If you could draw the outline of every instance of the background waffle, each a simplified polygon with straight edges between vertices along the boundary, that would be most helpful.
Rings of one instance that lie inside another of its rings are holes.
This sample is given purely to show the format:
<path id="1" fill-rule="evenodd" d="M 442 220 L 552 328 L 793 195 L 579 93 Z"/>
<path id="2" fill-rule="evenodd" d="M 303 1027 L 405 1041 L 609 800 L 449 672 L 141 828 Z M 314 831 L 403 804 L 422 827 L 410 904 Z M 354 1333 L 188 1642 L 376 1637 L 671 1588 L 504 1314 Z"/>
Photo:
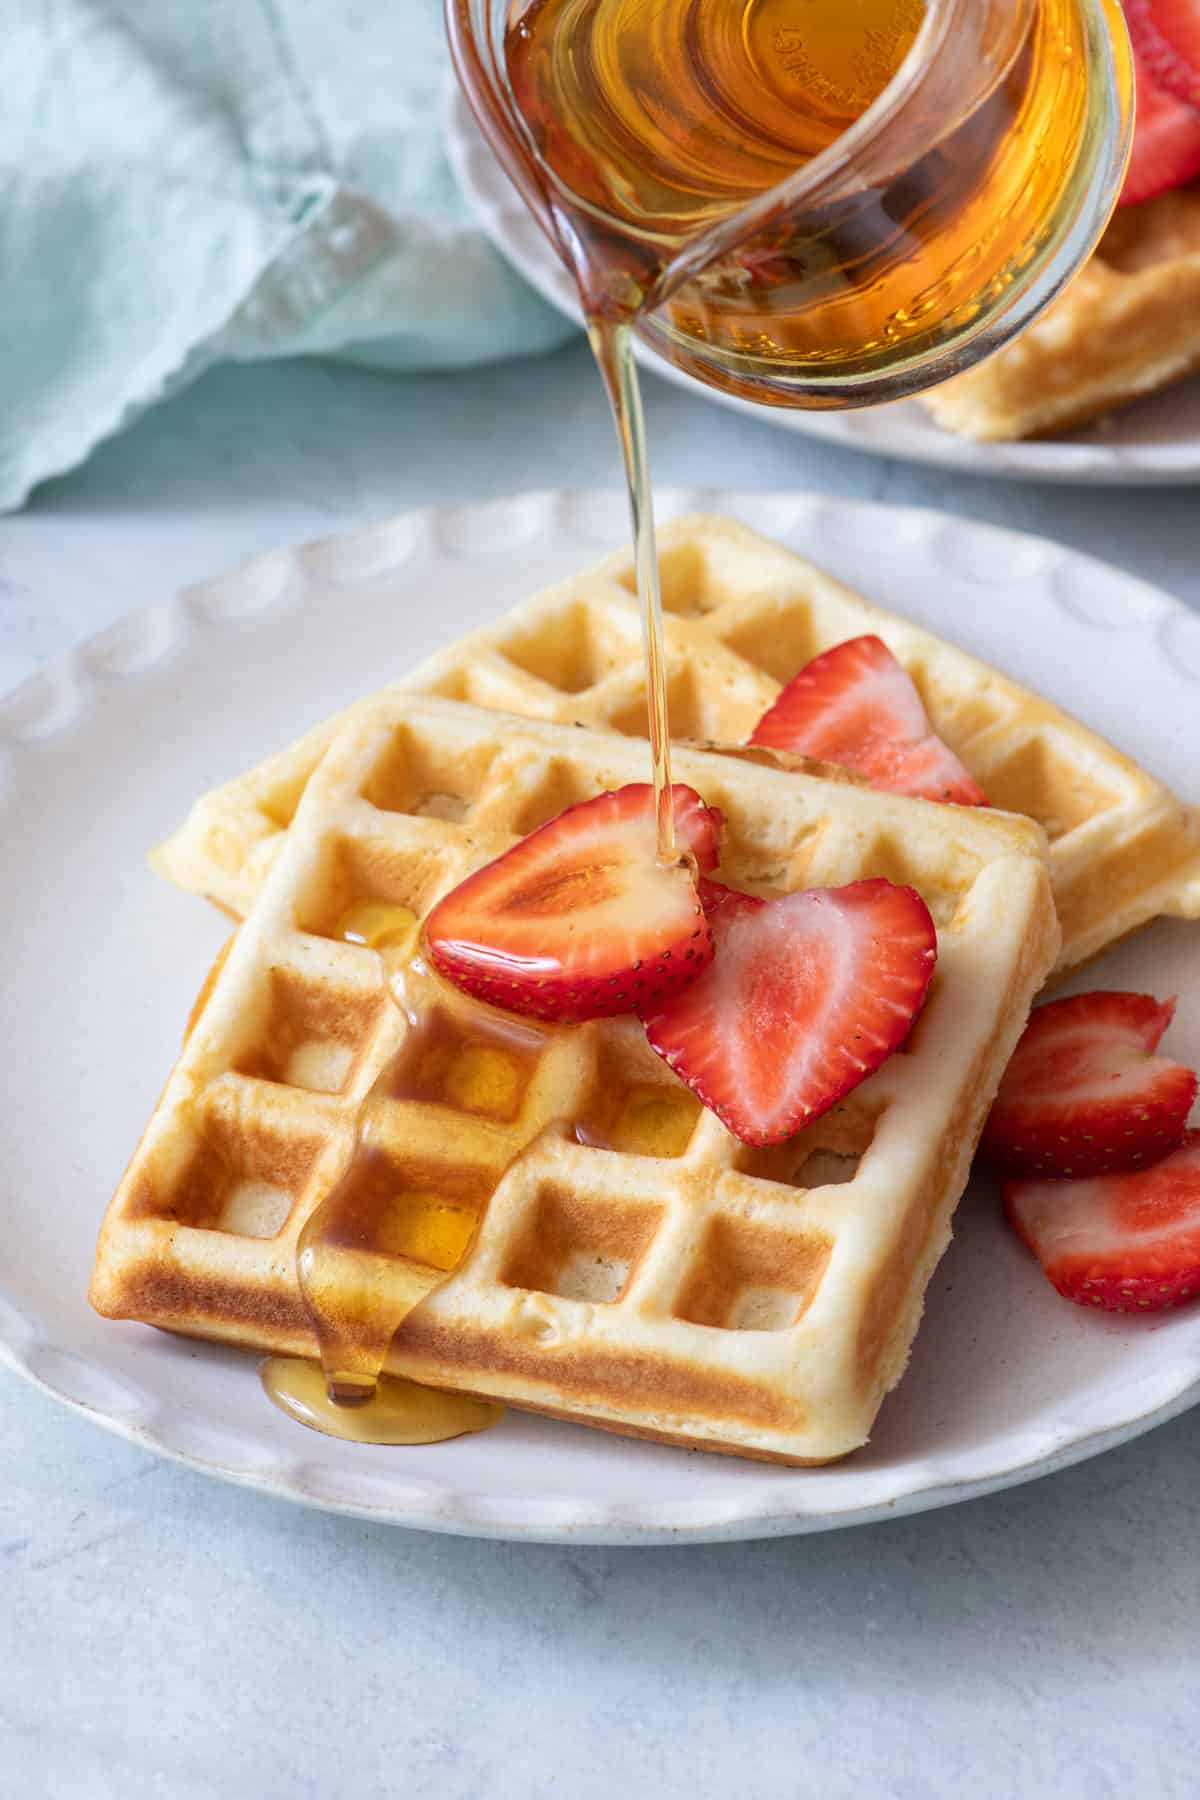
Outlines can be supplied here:
<path id="1" fill-rule="evenodd" d="M 101 1312 L 273 1351 L 314 1352 L 294 1270 L 297 1234 L 351 1157 L 359 1105 L 394 1052 L 405 1051 L 395 1099 L 372 1102 L 375 1138 L 392 1167 L 377 1191 L 409 1199 L 384 1208 L 389 1256 L 417 1255 L 431 1193 L 482 1222 L 465 1261 L 400 1329 L 387 1361 L 392 1370 L 628 1433 L 790 1461 L 829 1460 L 864 1442 L 883 1394 L 899 1378 L 988 1104 L 1059 943 L 1041 833 L 1025 819 L 946 807 L 683 748 L 675 771 L 728 818 L 722 877 L 763 894 L 881 874 L 920 888 L 939 926 L 940 958 L 928 1003 L 906 1047 L 842 1104 L 785 1145 L 756 1150 L 735 1140 L 650 1051 L 634 1019 L 555 1029 L 519 1027 L 441 987 L 441 1013 L 415 1028 L 388 998 L 385 956 L 340 938 L 350 908 L 363 936 L 378 936 L 392 908 L 423 916 L 444 891 L 568 803 L 645 776 L 645 746 L 622 736 L 515 719 L 449 701 L 395 692 L 354 710 L 311 782 L 281 857 L 201 1002 L 182 1055 L 103 1224 L 91 1298 Z M 458 1049 L 507 1054 L 516 1073 L 472 1083 Z M 347 1288 L 365 1275 L 349 1257 Z"/>
<path id="2" fill-rule="evenodd" d="M 1172 190 L 1151 200 L 1118 209 L 1092 258 L 1064 293 L 1018 339 L 970 371 L 921 397 L 928 410 L 943 427 L 977 440 L 1010 440 L 1066 429 L 1176 381 L 1200 367 L 1200 188 Z"/>
<path id="3" fill-rule="evenodd" d="M 1195 816 L 1159 782 L 1060 709 L 928 632 L 872 605 L 794 554 L 731 520 L 692 515 L 663 527 L 660 543 L 672 736 L 721 744 L 742 743 L 785 680 L 819 651 L 862 632 L 878 632 L 912 675 L 937 730 L 979 780 L 995 806 L 1032 815 L 1049 837 L 1051 874 L 1063 933 L 1060 971 L 1075 966 L 1160 913 L 1200 917 L 1200 833 Z M 631 558 L 622 554 L 513 608 L 496 622 L 450 645 L 397 684 L 531 717 L 593 725 L 640 738 L 647 729 L 640 621 Z M 161 875 L 241 916 L 247 912 L 283 840 L 307 782 L 346 716 L 342 714 L 250 772 L 202 797 L 183 826 L 151 859 Z M 431 771 L 419 805 L 433 815 L 456 806 Z"/>

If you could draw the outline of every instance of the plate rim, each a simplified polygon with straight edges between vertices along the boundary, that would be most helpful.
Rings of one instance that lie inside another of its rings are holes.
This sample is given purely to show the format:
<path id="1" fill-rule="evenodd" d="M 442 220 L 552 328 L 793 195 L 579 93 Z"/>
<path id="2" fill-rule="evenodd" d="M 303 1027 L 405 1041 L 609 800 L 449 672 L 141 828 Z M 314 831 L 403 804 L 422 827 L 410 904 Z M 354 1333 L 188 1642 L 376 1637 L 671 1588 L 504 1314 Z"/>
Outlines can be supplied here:
<path id="1" fill-rule="evenodd" d="M 986 444 L 940 430 L 911 399 L 847 412 L 773 408 L 703 385 L 638 339 L 634 346 L 640 366 L 669 384 L 761 423 L 853 451 L 978 477 L 1098 486 L 1187 486 L 1200 484 L 1200 432 L 1183 446 L 1105 443 L 1106 421 L 1070 436 Z M 446 150 L 456 178 L 490 244 L 547 303 L 582 330 L 582 318 L 566 272 L 560 267 L 482 135 L 458 83 L 450 77 L 443 102 Z M 884 422 L 893 406 L 920 423 L 890 434 Z M 544 254 L 529 252 L 521 241 L 526 235 Z M 1200 390 L 1200 372 L 1190 378 Z"/>
<path id="2" fill-rule="evenodd" d="M 493 1541 L 637 1548 L 670 1545 L 760 1541 L 852 1529 L 938 1510 L 1028 1485 L 1127 1444 L 1200 1404 L 1200 1378 L 1189 1382 L 1177 1395 L 1138 1416 L 1095 1431 L 991 1475 L 906 1488 L 889 1499 L 837 1511 L 817 1510 L 802 1513 L 772 1509 L 697 1524 L 670 1522 L 664 1517 L 674 1503 L 607 1504 L 594 1515 L 554 1524 L 529 1520 L 522 1495 L 487 1501 L 486 1510 L 474 1510 L 470 1497 L 457 1496 L 454 1508 L 369 1503 L 305 1489 L 293 1481 L 223 1465 L 182 1450 L 151 1430 L 66 1394 L 21 1361 L 9 1345 L 0 1338 L 0 1365 L 70 1412 L 118 1438 L 192 1472 L 305 1508 L 407 1530 Z M 729 1510 L 715 1502 L 712 1511 Z"/>
<path id="3" fill-rule="evenodd" d="M 235 1467 L 177 1446 L 153 1426 L 65 1390 L 30 1364 L 32 1350 L 55 1347 L 37 1317 L 5 1295 L 0 1282 L 0 1362 L 47 1394 L 115 1435 L 192 1469 L 321 1510 L 451 1534 L 517 1540 L 621 1545 L 742 1540 L 841 1529 L 977 1498 L 1049 1474 L 1124 1443 L 1200 1402 L 1200 1357 L 1193 1374 L 1182 1357 L 1179 1377 L 1151 1376 L 1152 1404 L 1136 1403 L 1120 1417 L 1072 1434 L 1068 1418 L 1025 1427 L 1026 1450 L 1004 1466 L 947 1478 L 946 1459 L 934 1456 L 900 1470 L 890 1493 L 856 1505 L 803 1507 L 803 1488 L 758 1490 L 749 1484 L 738 1507 L 723 1499 L 649 1501 L 540 1499 L 523 1492 L 492 1496 L 429 1488 L 405 1479 L 404 1494 L 376 1503 L 304 1487 L 302 1455 L 276 1472 Z M 34 757 L 92 715 L 90 706 L 65 721 L 57 716 L 63 689 L 92 688 L 107 700 L 168 657 L 176 680 L 186 679 L 186 657 L 209 638 L 208 628 L 179 640 L 163 623 L 176 617 L 218 631 L 246 620 L 248 589 L 253 611 L 277 606 L 280 571 L 327 559 L 399 525 L 412 537 L 427 532 L 441 554 L 477 526 L 496 528 L 517 514 L 525 530 L 586 538 L 586 509 L 598 500 L 607 509 L 622 502 L 613 490 L 541 489 L 481 502 L 455 503 L 407 510 L 376 523 L 261 553 L 174 597 L 136 609 L 77 643 L 0 697 L 0 773 L 9 741 Z M 791 507 L 815 533 L 821 522 L 873 520 L 1003 542 L 1056 567 L 1063 561 L 1112 576 L 1115 566 L 1040 536 L 927 508 L 785 490 L 765 493 L 674 487 L 655 490 L 660 514 L 712 510 L 744 515 L 758 507 Z M 1176 667 L 1163 640 L 1163 627 L 1179 616 L 1196 622 L 1194 609 L 1140 577 L 1118 570 L 1120 607 L 1131 614 L 1118 628 L 1153 635 L 1164 667 Z M 1082 617 L 1057 594 L 1053 598 L 1083 631 L 1115 628 Z M 71 1348 L 66 1355 L 110 1380 L 106 1366 Z M 271 576 L 258 590 L 248 578 L 258 569 Z M 1130 1385 L 1131 1398 L 1148 1386 L 1145 1376 Z M 874 1470 L 869 1485 L 877 1491 L 885 1471 Z M 1183 673 L 1200 683 L 1200 667 Z"/>

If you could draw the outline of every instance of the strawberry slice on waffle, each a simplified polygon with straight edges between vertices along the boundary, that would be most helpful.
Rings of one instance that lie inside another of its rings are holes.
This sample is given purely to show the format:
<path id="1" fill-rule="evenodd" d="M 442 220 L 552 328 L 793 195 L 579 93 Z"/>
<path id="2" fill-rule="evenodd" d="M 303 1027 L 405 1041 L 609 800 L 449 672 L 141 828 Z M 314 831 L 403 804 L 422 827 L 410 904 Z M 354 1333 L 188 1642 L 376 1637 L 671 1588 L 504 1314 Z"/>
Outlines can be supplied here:
<path id="1" fill-rule="evenodd" d="M 550 1021 L 578 1021 L 636 1011 L 638 1005 L 671 993 L 693 981 L 712 959 L 712 934 L 699 900 L 692 864 L 702 873 L 716 867 L 723 817 L 683 784 L 672 789 L 680 861 L 668 868 L 657 862 L 654 795 L 650 784 L 632 784 L 570 807 L 468 878 L 437 903 L 426 924 L 426 943 L 435 967 L 460 989 L 487 1003 Z"/>
<path id="2" fill-rule="evenodd" d="M 737 1137 L 759 1146 L 784 1140 L 820 1116 L 876 1070 L 903 1042 L 924 1003 L 937 957 L 936 930 L 927 908 L 915 890 L 877 878 L 830 889 L 811 889 L 767 900 L 704 882 L 701 887 L 714 940 L 714 960 L 688 988 L 639 1009 L 652 1047 Z"/>

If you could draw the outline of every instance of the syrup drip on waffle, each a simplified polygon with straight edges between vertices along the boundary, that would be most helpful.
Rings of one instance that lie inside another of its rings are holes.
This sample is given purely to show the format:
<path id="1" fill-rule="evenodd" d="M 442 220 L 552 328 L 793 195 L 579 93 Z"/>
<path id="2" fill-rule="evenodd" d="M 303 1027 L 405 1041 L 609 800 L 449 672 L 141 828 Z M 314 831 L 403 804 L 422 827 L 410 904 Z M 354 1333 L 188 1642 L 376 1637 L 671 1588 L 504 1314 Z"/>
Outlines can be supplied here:
<path id="1" fill-rule="evenodd" d="M 371 904 L 352 907 L 341 921 L 341 937 L 380 952 L 391 975 L 391 993 L 409 1020 L 404 1043 L 365 1097 L 359 1114 L 355 1150 L 341 1178 L 305 1225 L 298 1246 L 297 1271 L 320 1351 L 320 1365 L 302 1358 L 271 1357 L 260 1366 L 261 1383 L 272 1402 L 294 1420 L 335 1437 L 361 1442 L 407 1444 L 434 1442 L 487 1429 L 504 1415 L 501 1405 L 428 1388 L 382 1372 L 392 1340 L 413 1309 L 445 1282 L 463 1262 L 500 1175 L 399 1163 L 392 1146 L 385 1148 L 387 1111 L 399 1100 L 440 1101 L 466 1113 L 507 1123 L 516 1117 L 544 1034 L 501 1020 L 456 998 L 452 1009 L 444 1003 L 442 986 L 414 953 L 419 922 L 408 908 Z"/>

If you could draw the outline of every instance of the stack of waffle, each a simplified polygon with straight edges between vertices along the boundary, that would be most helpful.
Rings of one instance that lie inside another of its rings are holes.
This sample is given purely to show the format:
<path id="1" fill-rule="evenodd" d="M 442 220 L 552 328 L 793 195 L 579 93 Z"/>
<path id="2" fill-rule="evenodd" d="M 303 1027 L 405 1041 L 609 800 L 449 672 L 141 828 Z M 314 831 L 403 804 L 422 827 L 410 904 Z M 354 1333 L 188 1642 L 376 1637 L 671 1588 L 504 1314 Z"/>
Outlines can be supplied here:
<path id="1" fill-rule="evenodd" d="M 571 803 L 647 776 L 644 682 L 632 569 L 623 557 L 530 601 L 204 800 L 155 860 L 161 871 L 245 920 L 198 1002 L 183 1053 L 104 1221 L 91 1297 L 101 1312 L 270 1351 L 316 1350 L 295 1270 L 298 1234 L 352 1160 L 363 1101 L 371 1097 L 373 1241 L 346 1253 L 346 1295 L 363 1289 L 363 1265 L 432 1264 L 446 1276 L 391 1341 L 389 1370 L 627 1433 L 786 1462 L 825 1462 L 864 1442 L 883 1396 L 901 1373 L 993 1093 L 1041 983 L 1161 912 L 1200 916 L 1200 837 L 1195 818 L 1153 779 L 1059 710 L 927 633 L 877 610 L 790 554 L 725 521 L 691 518 L 663 533 L 668 669 L 675 736 L 675 773 L 728 819 L 720 879 L 764 896 L 880 875 L 919 889 L 938 926 L 940 961 L 928 1004 L 902 1052 L 804 1133 L 769 1149 L 739 1143 L 656 1058 L 632 1018 L 557 1028 L 520 1026 L 439 986 L 415 1022 L 389 996 L 396 967 L 410 957 L 419 922 L 444 892 Z M 828 769 L 734 752 L 790 673 L 822 648 L 876 630 L 913 675 L 936 727 L 1003 810 L 957 808 L 883 794 Z"/>

